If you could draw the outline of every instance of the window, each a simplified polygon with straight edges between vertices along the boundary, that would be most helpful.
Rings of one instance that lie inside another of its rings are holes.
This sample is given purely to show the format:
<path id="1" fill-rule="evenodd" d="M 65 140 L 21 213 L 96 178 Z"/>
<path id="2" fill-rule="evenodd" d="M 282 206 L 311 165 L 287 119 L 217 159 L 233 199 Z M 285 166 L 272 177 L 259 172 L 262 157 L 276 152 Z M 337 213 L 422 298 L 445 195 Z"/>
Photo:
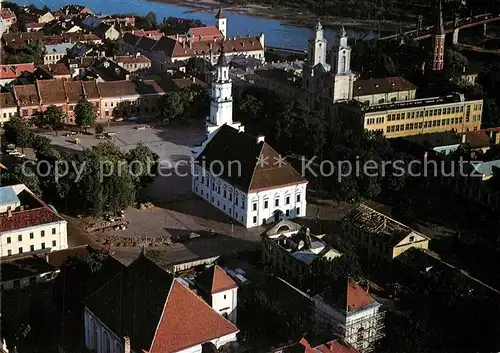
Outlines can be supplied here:
<path id="1" fill-rule="evenodd" d="M 288 211 L 290 210 L 286 210 L 285 215 L 287 217 L 289 217 L 290 212 Z"/>
<path id="2" fill-rule="evenodd" d="M 18 235 L 18 241 L 22 241 L 22 235 Z"/>
<path id="3" fill-rule="evenodd" d="M 8 256 L 11 256 L 12 255 L 12 251 L 10 250 L 8 250 L 7 253 Z"/>
<path id="4" fill-rule="evenodd" d="M 300 215 L 300 207 L 297 207 L 297 211 L 296 214 L 299 215 Z"/>
<path id="5" fill-rule="evenodd" d="M 23 248 L 21 247 L 18 248 L 18 253 L 21 254 L 23 253 Z"/>
<path id="6" fill-rule="evenodd" d="M 279 199 L 275 199 L 275 207 L 278 207 L 279 205 Z"/>
<path id="7" fill-rule="evenodd" d="M 34 239 L 34 234 L 32 231 L 30 234 L 30 239 Z"/>
<path id="8" fill-rule="evenodd" d="M 409 238 L 409 242 L 413 242 L 414 240 L 414 236 L 410 236 Z"/>
<path id="9" fill-rule="evenodd" d="M 11 242 L 11 237 L 7 237 L 7 244 L 10 244 Z"/>
<path id="10" fill-rule="evenodd" d="M 226 198 L 227 192 L 224 188 L 223 193 L 223 197 Z"/>
<path id="11" fill-rule="evenodd" d="M 232 201 L 232 194 L 230 191 L 229 196 L 229 201 Z"/>
<path id="12" fill-rule="evenodd" d="M 45 243 L 41 243 L 41 249 L 45 249 Z"/>
<path id="13" fill-rule="evenodd" d="M 255 215 L 253 218 L 253 223 L 256 224 L 257 222 L 257 218 Z M 10 253 L 10 250 L 9 251 Z"/>
<path id="14" fill-rule="evenodd" d="M 301 196 L 302 195 L 298 194 L 296 196 L 296 202 L 300 202 L 301 200 Z"/>
<path id="15" fill-rule="evenodd" d="M 226 299 L 226 295 L 224 295 L 224 299 Z"/>
<path id="16" fill-rule="evenodd" d="M 286 205 L 290 204 L 290 197 L 288 196 L 286 196 L 285 201 Z"/>
<path id="17" fill-rule="evenodd" d="M 268 202 L 266 199 L 264 202 L 264 209 L 267 209 L 268 207 Z"/>
<path id="18" fill-rule="evenodd" d="M 34 251 L 34 245 L 30 245 L 30 251 Z"/>
<path id="19" fill-rule="evenodd" d="M 52 242 L 52 246 L 55 247 L 56 247 L 56 240 L 53 240 Z"/>
<path id="20" fill-rule="evenodd" d="M 41 237 L 44 237 L 45 236 L 45 232 L 43 229 L 41 232 Z"/>

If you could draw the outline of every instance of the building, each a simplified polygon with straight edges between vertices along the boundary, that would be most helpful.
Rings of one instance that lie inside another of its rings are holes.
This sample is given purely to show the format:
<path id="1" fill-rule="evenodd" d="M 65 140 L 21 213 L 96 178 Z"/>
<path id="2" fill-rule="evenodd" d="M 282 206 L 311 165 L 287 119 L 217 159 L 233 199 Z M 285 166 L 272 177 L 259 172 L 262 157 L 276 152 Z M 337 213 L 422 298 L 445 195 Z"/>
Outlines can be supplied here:
<path id="1" fill-rule="evenodd" d="M 475 151 L 480 151 L 484 153 L 488 151 L 492 146 L 500 142 L 500 134 L 496 133 L 491 130 L 478 130 L 476 131 L 468 131 L 461 134 L 462 142 L 465 147 L 470 150 Z"/>
<path id="2" fill-rule="evenodd" d="M 134 72 L 140 70 L 151 69 L 151 60 L 145 56 L 138 53 L 134 55 L 124 56 L 117 56 L 113 57 L 113 61 L 123 68 L 129 72 Z"/>
<path id="3" fill-rule="evenodd" d="M 38 284 L 51 282 L 56 277 L 60 271 L 58 268 L 48 263 L 44 257 L 35 255 L 3 260 L 0 263 L 0 270 L 2 274 L 0 287 L 2 291 L 6 291 L 14 289 L 19 289 Z"/>
<path id="4" fill-rule="evenodd" d="M 29 84 L 25 85 L 14 85 L 13 90 L 14 94 L 18 108 L 19 116 L 23 118 L 30 118 L 37 115 L 40 111 L 40 99 L 38 93 L 37 88 L 35 84 Z"/>
<path id="5" fill-rule="evenodd" d="M 47 252 L 64 249 L 68 248 L 67 239 L 66 220 L 59 215 L 52 207 L 44 203 L 41 199 L 36 196 L 23 184 L 0 187 L 0 241 L 1 247 L 0 254 L 2 257 L 18 254 L 24 255 L 29 253 L 42 252 Z"/>
<path id="6" fill-rule="evenodd" d="M 308 59 L 306 64 L 303 69 L 303 87 L 309 93 L 311 104 L 318 106 L 324 104 L 325 100 L 333 103 L 352 100 L 353 96 L 353 88 L 355 77 L 350 68 L 351 54 L 351 49 L 348 44 L 348 39 L 346 31 L 342 26 L 340 41 L 338 48 L 332 48 L 331 65 L 328 63 L 327 50 L 328 43 L 324 35 L 324 30 L 319 20 L 315 29 L 315 37 L 309 41 Z"/>
<path id="7" fill-rule="evenodd" d="M 218 313 L 226 318 L 233 323 L 236 324 L 237 320 L 237 294 L 238 286 L 228 274 L 218 265 L 213 265 L 208 267 L 197 277 L 195 282 L 203 297 L 208 304 Z"/>
<path id="8" fill-rule="evenodd" d="M 442 132 L 453 130 L 458 133 L 479 130 L 481 125 L 483 100 L 473 96 L 467 97 L 461 94 L 454 93 L 446 96 L 383 103 L 366 106 L 358 103 L 353 103 L 342 105 L 341 109 L 345 110 L 354 109 L 354 117 L 345 114 L 346 123 L 357 128 L 362 128 L 372 131 L 380 131 L 386 138 L 401 137 L 419 134 Z"/>
<path id="9" fill-rule="evenodd" d="M 0 65 L 0 85 L 4 86 L 5 85 L 13 81 L 18 77 L 22 75 L 23 73 L 27 72 L 32 73 L 35 69 L 34 63 L 23 63 L 21 64 L 4 64 Z"/>
<path id="10" fill-rule="evenodd" d="M 90 79 L 95 80 L 98 82 L 111 81 L 115 81 L 130 80 L 130 72 L 112 60 L 105 57 L 101 58 L 95 59 L 91 65 L 81 72 L 80 77 L 87 80 Z"/>
<path id="11" fill-rule="evenodd" d="M 35 70 L 33 74 L 35 78 L 40 80 L 53 79 L 64 79 L 68 80 L 71 79 L 71 73 L 69 67 L 67 63 L 58 63 L 54 64 L 51 64 L 39 66 Z"/>
<path id="12" fill-rule="evenodd" d="M 410 248 L 421 248 L 428 249 L 429 241 L 428 237 L 393 219 L 363 204 L 354 207 L 342 220 L 342 232 L 344 237 L 348 238 L 362 255 L 381 260 L 392 260 Z"/>
<path id="13" fill-rule="evenodd" d="M 64 114 L 67 112 L 67 100 L 66 93 L 64 87 L 64 80 L 53 79 L 51 80 L 37 80 L 36 83 L 37 89 L 40 99 L 40 112 L 44 112 L 48 107 L 54 105 L 60 108 Z"/>
<path id="14" fill-rule="evenodd" d="M 0 126 L 2 126 L 12 118 L 18 114 L 17 104 L 14 96 L 12 92 L 6 92 L 4 93 L 0 93 Z"/>
<path id="15" fill-rule="evenodd" d="M 300 290 L 281 279 L 279 280 L 285 283 L 292 292 L 298 293 L 305 299 L 310 302 L 312 318 L 309 319 L 313 323 L 315 332 L 321 332 L 339 337 L 360 352 L 372 352 L 375 348 L 376 342 L 380 340 L 384 335 L 384 312 L 381 304 L 376 301 L 358 284 L 351 280 L 340 280 L 333 282 L 331 290 L 327 290 L 323 293 L 312 296 Z"/>
<path id="16" fill-rule="evenodd" d="M 433 150 L 438 153 L 446 155 L 455 152 L 462 145 L 463 139 L 456 134 L 451 131 L 444 131 L 446 132 L 433 133 L 414 135 L 404 137 L 404 139 L 410 142 Z"/>
<path id="17" fill-rule="evenodd" d="M 396 102 L 412 100 L 416 99 L 416 93 L 417 87 L 403 77 L 388 77 L 384 78 L 363 80 L 356 80 L 353 89 L 353 99 L 365 104 L 366 105 L 372 105 L 392 102 Z"/>
<path id="18" fill-rule="evenodd" d="M 281 220 L 261 236 L 262 239 L 261 244 L 263 263 L 269 265 L 277 272 L 296 283 L 300 283 L 301 279 L 309 274 L 314 272 L 315 266 L 319 260 L 329 261 L 343 255 L 323 241 L 319 236 L 311 235 L 309 229 L 288 220 Z M 320 266 L 327 266 L 324 262 Z"/>
<path id="19" fill-rule="evenodd" d="M 66 57 L 67 53 L 67 51 L 71 49 L 74 45 L 74 43 L 60 43 L 62 44 L 46 45 L 45 46 L 46 54 L 45 54 L 43 59 L 44 61 L 44 65 L 50 64 L 54 64 L 58 62 L 62 59 Z"/>
<path id="20" fill-rule="evenodd" d="M 0 34 L 3 34 L 9 32 L 11 26 L 17 22 L 17 18 L 14 12 L 13 12 L 9 9 L 0 9 Z"/>
<path id="21" fill-rule="evenodd" d="M 247 228 L 277 221 L 284 218 L 304 217 L 306 212 L 306 194 L 307 180 L 303 177 L 270 146 L 264 140 L 264 136 L 255 137 L 245 133 L 241 123 L 233 121 L 232 106 L 232 83 L 229 77 L 229 67 L 223 52 L 219 57 L 215 76 L 212 83 L 210 114 L 207 118 L 206 127 L 207 138 L 199 147 L 194 150 L 196 163 L 192 180 L 192 191 Z"/>
<path id="22" fill-rule="evenodd" d="M 358 351 L 348 344 L 338 339 L 333 340 L 323 344 L 317 345 L 311 345 L 309 341 L 305 338 L 303 338 L 297 343 L 295 343 L 275 349 L 273 349 L 271 353 L 321 353 L 319 352 L 328 353 L 360 353 Z"/>
<path id="23" fill-rule="evenodd" d="M 291 72 L 286 71 L 279 69 L 260 69 L 254 71 L 252 75 L 249 75 L 248 82 L 254 85 L 268 90 L 274 92 L 278 95 L 290 99 L 297 99 L 299 100 L 305 97 L 305 93 L 298 83 L 298 77 Z"/>
<path id="24" fill-rule="evenodd" d="M 55 20 L 56 19 L 52 13 L 48 11 L 38 16 L 37 21 L 40 24 L 44 24 L 49 23 Z"/>
<path id="25" fill-rule="evenodd" d="M 115 28 L 115 24 L 109 24 L 102 22 L 104 23 L 98 24 L 100 25 L 93 29 L 93 33 L 97 35 L 99 37 L 104 40 L 117 40 L 120 36 L 120 31 Z"/>
<path id="26" fill-rule="evenodd" d="M 444 59 L 445 39 L 445 35 L 443 18 L 442 13 L 442 1 L 438 0 L 437 3 L 438 5 L 436 11 L 435 33 L 432 35 L 433 43 L 433 60 L 431 64 L 431 70 L 436 71 L 442 71 L 444 67 Z"/>
<path id="27" fill-rule="evenodd" d="M 237 327 L 213 309 L 192 291 L 149 259 L 143 252 L 130 266 L 117 265 L 109 272 L 105 266 L 101 271 L 104 279 L 101 286 L 84 301 L 84 341 L 86 347 L 99 353 L 106 352 L 122 353 L 127 352 L 174 353 L 201 353 L 203 344 L 211 342 L 219 349 L 227 343 L 236 341 L 236 336 L 239 331 Z"/>
<path id="28" fill-rule="evenodd" d="M 35 32 L 39 31 L 44 28 L 45 24 L 44 23 L 40 23 L 34 22 L 32 23 L 27 23 L 26 26 L 26 31 L 29 32 Z"/>

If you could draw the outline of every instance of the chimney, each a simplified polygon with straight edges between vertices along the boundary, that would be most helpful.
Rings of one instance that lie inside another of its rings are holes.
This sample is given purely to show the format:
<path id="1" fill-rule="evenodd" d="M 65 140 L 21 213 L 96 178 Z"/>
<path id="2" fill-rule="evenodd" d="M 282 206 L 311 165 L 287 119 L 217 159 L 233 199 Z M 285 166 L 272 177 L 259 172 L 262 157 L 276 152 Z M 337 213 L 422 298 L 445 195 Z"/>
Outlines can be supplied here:
<path id="1" fill-rule="evenodd" d="M 12 210 L 9 208 L 7 211 L 8 218 L 11 218 L 12 216 Z"/>
<path id="2" fill-rule="evenodd" d="M 24 211 L 25 207 L 24 209 L 24 205 L 21 205 L 20 207 L 20 211 Z"/>
<path id="3" fill-rule="evenodd" d="M 264 135 L 260 135 L 258 136 L 257 137 L 257 143 L 260 143 L 265 141 L 265 137 Z"/>
<path id="4" fill-rule="evenodd" d="M 463 144 L 466 143 L 466 136 L 465 132 L 462 136 L 462 142 Z"/>
<path id="5" fill-rule="evenodd" d="M 124 348 L 123 352 L 126 353 L 131 353 L 131 349 L 130 338 L 127 336 L 126 336 L 123 338 L 124 342 Z"/>

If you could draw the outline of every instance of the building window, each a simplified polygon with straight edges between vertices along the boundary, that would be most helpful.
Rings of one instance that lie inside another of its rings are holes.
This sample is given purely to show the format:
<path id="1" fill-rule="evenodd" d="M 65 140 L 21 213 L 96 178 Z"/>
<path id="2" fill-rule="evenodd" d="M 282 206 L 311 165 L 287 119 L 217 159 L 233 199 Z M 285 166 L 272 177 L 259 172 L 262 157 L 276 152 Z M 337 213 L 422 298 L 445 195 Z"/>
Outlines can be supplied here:
<path id="1" fill-rule="evenodd" d="M 18 235 L 18 241 L 22 241 L 22 235 Z"/>
<path id="2" fill-rule="evenodd" d="M 286 210 L 285 215 L 287 217 L 289 217 L 290 213 L 289 210 Z"/>
<path id="3" fill-rule="evenodd" d="M 414 240 L 414 236 L 410 236 L 409 238 L 409 242 L 413 242 Z"/>
<path id="4" fill-rule="evenodd" d="M 267 209 L 268 207 L 268 202 L 266 199 L 264 202 L 264 209 Z"/>
<path id="5" fill-rule="evenodd" d="M 41 237 L 44 237 L 45 236 L 45 232 L 43 229 L 41 232 Z"/>
<path id="6" fill-rule="evenodd" d="M 10 249 L 7 251 L 7 255 L 10 256 L 12 255 L 12 251 Z"/>
<path id="7" fill-rule="evenodd" d="M 290 197 L 288 196 L 286 196 L 285 201 L 286 205 L 290 204 Z"/>
<path id="8" fill-rule="evenodd" d="M 255 201 L 252 205 L 252 210 L 255 211 L 257 210 L 257 204 Z"/>
<path id="9" fill-rule="evenodd" d="M 53 240 L 52 242 L 52 246 L 55 247 L 56 247 L 56 240 Z"/>
<path id="10" fill-rule="evenodd" d="M 232 201 L 232 194 L 230 191 L 229 196 L 229 201 Z"/>
<path id="11" fill-rule="evenodd" d="M 7 244 L 10 244 L 11 242 L 11 237 L 7 237 Z"/>
<path id="12" fill-rule="evenodd" d="M 30 251 L 34 251 L 34 245 L 30 245 Z"/>
<path id="13" fill-rule="evenodd" d="M 297 216 L 301 215 L 300 214 L 300 207 L 297 207 Z"/>
<path id="14" fill-rule="evenodd" d="M 56 234 L 56 228 L 52 228 L 52 233 L 53 235 Z"/>
<path id="15" fill-rule="evenodd" d="M 224 299 L 226 299 L 226 297 L 228 296 L 224 295 Z"/>
<path id="16" fill-rule="evenodd" d="M 45 243 L 41 243 L 41 249 L 45 249 Z"/>
<path id="17" fill-rule="evenodd" d="M 18 248 L 18 253 L 21 254 L 23 253 L 23 248 L 21 247 Z"/>
<path id="18" fill-rule="evenodd" d="M 227 192 L 225 188 L 223 191 L 223 197 L 226 198 L 227 194 Z"/>
<path id="19" fill-rule="evenodd" d="M 279 199 L 275 199 L 275 207 L 278 207 L 279 205 Z"/>
<path id="20" fill-rule="evenodd" d="M 30 239 L 34 239 L 34 234 L 32 231 L 30 234 Z"/>
<path id="21" fill-rule="evenodd" d="M 296 196 L 296 202 L 300 202 L 301 200 L 301 196 L 302 195 L 298 194 Z"/>
<path id="22" fill-rule="evenodd" d="M 257 218 L 255 215 L 253 218 L 253 224 L 256 224 L 257 222 Z M 10 254 L 10 249 L 9 251 L 9 256 Z"/>

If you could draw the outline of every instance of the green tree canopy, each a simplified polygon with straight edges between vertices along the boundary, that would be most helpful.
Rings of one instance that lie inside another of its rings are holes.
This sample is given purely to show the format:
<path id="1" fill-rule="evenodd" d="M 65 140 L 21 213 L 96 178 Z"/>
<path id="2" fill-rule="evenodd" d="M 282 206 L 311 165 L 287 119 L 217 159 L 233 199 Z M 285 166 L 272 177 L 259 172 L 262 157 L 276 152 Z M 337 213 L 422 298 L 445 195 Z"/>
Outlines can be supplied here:
<path id="1" fill-rule="evenodd" d="M 191 75 L 203 80 L 206 72 L 207 71 L 206 64 L 205 60 L 201 58 L 197 57 L 191 57 L 188 61 L 186 65 L 186 72 Z"/>
<path id="2" fill-rule="evenodd" d="M 14 144 L 18 147 L 25 148 L 31 146 L 33 139 L 33 134 L 28 125 L 24 120 L 17 116 L 15 116 L 5 123 L 4 127 L 5 131 L 4 136 L 7 141 Z"/>
<path id="3" fill-rule="evenodd" d="M 96 119 L 96 110 L 94 106 L 86 98 L 82 98 L 78 103 L 75 108 L 75 121 L 77 125 L 86 129 L 86 128 L 94 123 Z"/>
<path id="4" fill-rule="evenodd" d="M 180 120 L 184 117 L 184 103 L 183 98 L 180 92 L 174 91 L 170 91 L 172 92 L 167 92 L 158 99 L 157 103 L 157 107 L 158 115 L 163 121 L 170 122 L 174 122 Z"/>
<path id="5" fill-rule="evenodd" d="M 159 156 L 150 149 L 140 142 L 136 147 L 132 149 L 127 153 L 125 157 L 127 161 L 130 168 L 129 169 L 135 182 L 138 186 L 143 183 L 147 181 L 151 181 L 158 173 L 158 164 Z"/>
<path id="6" fill-rule="evenodd" d="M 62 108 L 59 107 L 54 105 L 50 105 L 45 111 L 41 113 L 40 120 L 42 124 L 50 126 L 51 128 L 57 132 L 58 127 L 60 126 L 64 119 L 65 115 L 63 112 Z"/>

